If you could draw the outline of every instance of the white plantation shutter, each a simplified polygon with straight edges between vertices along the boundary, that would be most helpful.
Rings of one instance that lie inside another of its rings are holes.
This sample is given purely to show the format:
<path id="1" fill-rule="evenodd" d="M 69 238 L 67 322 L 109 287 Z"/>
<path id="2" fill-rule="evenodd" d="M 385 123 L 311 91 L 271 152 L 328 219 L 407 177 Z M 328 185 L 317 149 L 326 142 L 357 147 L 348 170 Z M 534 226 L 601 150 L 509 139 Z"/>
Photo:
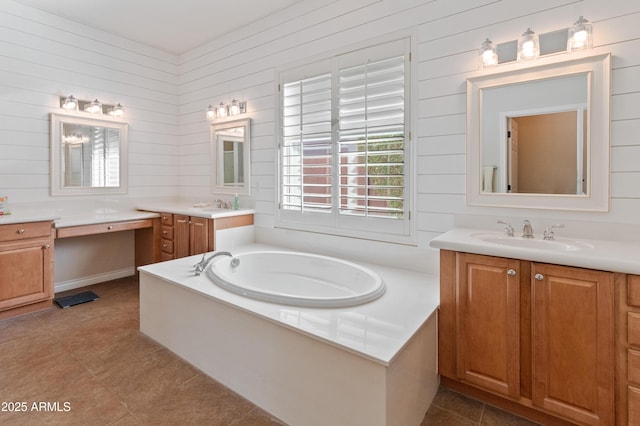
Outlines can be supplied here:
<path id="1" fill-rule="evenodd" d="M 331 74 L 324 74 L 317 76 L 284 84 L 282 90 L 282 136 L 281 153 L 282 171 L 281 180 L 282 208 L 288 210 L 326 212 L 330 212 L 332 204 L 332 173 L 331 84 Z"/>
<path id="2" fill-rule="evenodd" d="M 392 218 L 402 218 L 404 214 L 404 135 L 405 131 L 404 56 L 397 56 L 392 58 L 378 61 L 368 62 L 362 65 L 341 69 L 339 73 L 338 101 L 339 107 L 339 161 L 340 213 L 363 216 L 372 216 Z"/>
<path id="3" fill-rule="evenodd" d="M 410 39 L 404 39 L 333 57 L 327 70 L 313 72 L 313 67 L 305 67 L 304 74 L 296 70 L 281 74 L 281 90 L 280 195 L 279 224 L 301 229 L 386 240 L 395 240 L 393 236 L 410 236 L 409 196 L 408 127 Z"/>

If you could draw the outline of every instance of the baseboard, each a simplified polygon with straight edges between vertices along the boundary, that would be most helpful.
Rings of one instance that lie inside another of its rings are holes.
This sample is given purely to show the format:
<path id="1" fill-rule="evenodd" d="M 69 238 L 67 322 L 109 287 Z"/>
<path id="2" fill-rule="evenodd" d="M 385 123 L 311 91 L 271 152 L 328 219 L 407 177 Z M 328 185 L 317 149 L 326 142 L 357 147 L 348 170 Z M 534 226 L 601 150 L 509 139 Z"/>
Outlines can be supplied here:
<path id="1" fill-rule="evenodd" d="M 135 271 L 135 267 L 130 267 L 123 269 L 76 279 L 54 283 L 54 292 L 57 293 L 74 289 L 103 282 L 117 279 L 134 275 Z"/>

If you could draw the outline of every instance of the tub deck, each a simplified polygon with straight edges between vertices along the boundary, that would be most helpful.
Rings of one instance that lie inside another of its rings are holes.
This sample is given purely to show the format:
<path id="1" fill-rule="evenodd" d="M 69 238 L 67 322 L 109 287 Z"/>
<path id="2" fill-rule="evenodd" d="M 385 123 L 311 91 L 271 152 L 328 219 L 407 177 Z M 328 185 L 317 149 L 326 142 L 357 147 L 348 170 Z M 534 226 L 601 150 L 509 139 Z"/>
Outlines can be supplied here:
<path id="1" fill-rule="evenodd" d="M 323 425 L 328 424 L 408 425 L 420 423 L 438 387 L 436 357 L 436 311 L 439 301 L 438 276 L 360 263 L 379 273 L 388 287 L 385 295 L 371 303 L 351 308 L 321 309 L 284 306 L 245 298 L 219 288 L 205 276 L 193 276 L 193 266 L 199 256 L 140 267 L 140 326 L 142 331 L 209 375 L 289 424 Z M 234 251 L 239 252 L 270 249 L 266 246 L 254 244 Z"/>

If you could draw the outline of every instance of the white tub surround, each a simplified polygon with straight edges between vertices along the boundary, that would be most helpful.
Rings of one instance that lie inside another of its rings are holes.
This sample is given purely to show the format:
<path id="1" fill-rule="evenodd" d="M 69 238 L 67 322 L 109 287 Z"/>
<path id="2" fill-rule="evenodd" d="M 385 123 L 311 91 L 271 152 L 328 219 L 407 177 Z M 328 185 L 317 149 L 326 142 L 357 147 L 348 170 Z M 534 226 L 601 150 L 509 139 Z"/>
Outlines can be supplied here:
<path id="1" fill-rule="evenodd" d="M 201 258 L 192 257 L 140 267 L 140 324 L 142 331 L 209 375 L 289 424 L 324 425 L 328 424 L 419 425 L 437 390 L 438 382 L 436 360 L 436 311 L 439 301 L 438 276 L 365 264 L 386 282 L 386 293 L 376 301 L 350 308 L 322 309 L 286 306 L 250 299 L 227 291 L 212 283 L 205 275 L 195 276 L 192 267 Z M 234 255 L 257 250 L 278 250 L 264 245 L 251 245 L 238 249 Z"/>
<path id="2" fill-rule="evenodd" d="M 608 271 L 635 274 L 640 274 L 640 245 L 636 242 L 580 238 L 576 237 L 566 238 L 558 236 L 562 231 L 556 231 L 555 243 L 543 241 L 543 234 L 535 234 L 534 239 L 530 241 L 523 241 L 518 231 L 514 237 L 504 237 L 500 230 L 475 229 L 471 228 L 455 228 L 431 240 L 430 245 L 435 248 L 464 252 L 511 258 Z M 487 238 L 494 235 L 496 238 Z"/>

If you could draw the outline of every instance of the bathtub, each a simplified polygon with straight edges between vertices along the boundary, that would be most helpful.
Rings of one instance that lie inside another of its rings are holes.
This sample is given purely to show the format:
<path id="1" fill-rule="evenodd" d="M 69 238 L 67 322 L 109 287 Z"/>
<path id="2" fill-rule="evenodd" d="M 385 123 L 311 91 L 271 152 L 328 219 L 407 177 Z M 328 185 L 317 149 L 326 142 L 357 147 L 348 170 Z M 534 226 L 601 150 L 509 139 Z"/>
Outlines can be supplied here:
<path id="1" fill-rule="evenodd" d="M 370 269 L 354 263 L 339 259 L 307 253 L 280 251 L 254 251 L 240 254 L 231 258 L 227 257 L 217 257 L 204 272 L 216 284 L 227 290 L 246 297 L 286 305 L 305 307 L 340 308 L 358 305 L 376 300 L 385 293 L 385 285 L 379 275 Z"/>
<path id="2" fill-rule="evenodd" d="M 353 263 L 358 271 L 346 270 L 356 274 L 369 270 L 385 284 L 385 290 L 377 299 L 356 305 L 329 308 L 301 306 L 263 301 L 227 290 L 214 283 L 206 274 L 195 276 L 193 265 L 201 259 L 195 256 L 140 267 L 140 330 L 197 368 L 288 424 L 319 425 L 419 425 L 437 390 L 439 382 L 436 359 L 437 341 L 436 311 L 439 301 L 439 281 L 438 276 L 382 266 Z M 276 264 L 268 259 L 292 260 L 299 267 L 303 261 L 329 262 L 332 267 L 352 268 L 351 262 L 283 252 L 282 248 L 253 244 L 232 251 L 240 261 L 236 274 L 252 264 L 252 258 L 262 257 L 266 264 Z M 230 257 L 213 259 L 211 269 L 229 267 Z M 312 268 L 302 267 L 307 272 Z"/>

